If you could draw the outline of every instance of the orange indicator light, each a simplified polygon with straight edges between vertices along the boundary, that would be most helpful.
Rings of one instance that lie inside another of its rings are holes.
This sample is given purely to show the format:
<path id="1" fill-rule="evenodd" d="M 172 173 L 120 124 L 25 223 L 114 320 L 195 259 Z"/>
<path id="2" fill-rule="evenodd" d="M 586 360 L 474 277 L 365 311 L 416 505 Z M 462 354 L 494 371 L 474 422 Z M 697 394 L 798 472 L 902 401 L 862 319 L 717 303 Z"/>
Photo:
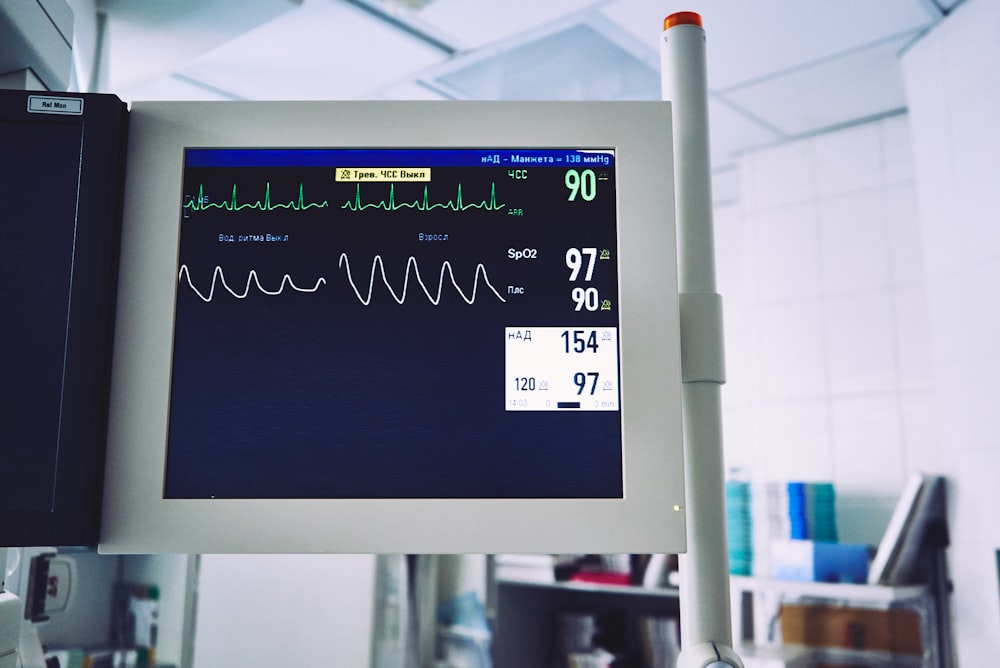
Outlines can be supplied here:
<path id="1" fill-rule="evenodd" d="M 702 18 L 697 12 L 684 11 L 672 14 L 664 19 L 664 31 L 676 25 L 695 25 L 702 28 Z"/>

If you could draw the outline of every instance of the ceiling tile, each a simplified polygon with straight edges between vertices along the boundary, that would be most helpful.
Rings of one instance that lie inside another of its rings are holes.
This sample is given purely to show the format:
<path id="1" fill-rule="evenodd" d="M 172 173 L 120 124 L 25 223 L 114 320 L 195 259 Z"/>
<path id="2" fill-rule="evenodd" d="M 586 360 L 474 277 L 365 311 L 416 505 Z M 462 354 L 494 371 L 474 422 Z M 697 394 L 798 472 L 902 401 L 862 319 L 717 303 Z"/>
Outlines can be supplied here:
<path id="1" fill-rule="evenodd" d="M 464 0 L 434 0 L 418 13 L 421 20 L 452 36 L 465 49 L 473 49 L 504 39 L 509 38 L 603 3 L 604 0 L 507 0 L 500 2 L 487 2 Z"/>
<path id="2" fill-rule="evenodd" d="M 110 89 L 128 99 L 210 99 L 232 97 L 251 99 L 434 99 L 445 97 L 540 99 L 659 99 L 658 49 L 663 17 L 675 11 L 696 9 L 704 18 L 708 40 L 709 107 L 714 165 L 730 164 L 738 152 L 901 107 L 905 102 L 895 49 L 908 40 L 941 18 L 929 0 L 807 2 L 707 0 L 506 0 L 502 3 L 473 0 L 228 0 L 98 0 L 109 16 Z M 460 50 L 453 59 L 412 32 L 424 33 Z M 936 0 L 949 6 L 961 0 Z"/>
<path id="3" fill-rule="evenodd" d="M 391 85 L 384 88 L 378 92 L 375 99 L 396 100 L 444 100 L 450 99 L 440 92 L 428 87 L 420 82 L 410 81 L 406 81 L 401 83 Z"/>
<path id="4" fill-rule="evenodd" d="M 474 99 L 596 100 L 659 99 L 660 80 L 653 50 L 636 46 L 631 38 L 615 28 L 608 29 L 600 24 L 604 19 L 594 17 L 563 26 L 556 30 L 535 36 L 522 43 L 510 44 L 501 49 L 489 49 L 468 58 L 458 58 L 422 78 L 455 97 Z"/>
<path id="5" fill-rule="evenodd" d="M 131 97 L 131 89 L 150 81 L 157 80 L 214 48 L 301 5 L 303 0 L 242 0 L 239 4 L 201 0 L 172 0 L 168 2 L 136 2 L 132 0 L 103 0 L 98 4 L 107 15 L 108 90 Z"/>
<path id="6" fill-rule="evenodd" d="M 664 17 L 676 11 L 695 10 L 703 17 L 707 38 L 708 75 L 710 87 L 724 89 L 773 73 L 816 61 L 879 41 L 887 37 L 927 27 L 940 17 L 927 10 L 923 0 L 897 0 L 878 2 L 870 0 L 838 0 L 834 2 L 790 2 L 786 0 L 754 0 L 750 2 L 734 2 L 730 0 L 665 0 L 655 3 L 644 0 L 619 0 L 602 9 L 603 13 L 642 40 L 659 40 Z"/>
<path id="7" fill-rule="evenodd" d="M 173 75 L 167 75 L 143 83 L 128 90 L 128 95 L 120 95 L 124 101 L 149 100 L 210 101 L 232 99 L 231 95 L 225 94 L 183 79 Z"/>
<path id="8" fill-rule="evenodd" d="M 732 163 L 738 154 L 745 151 L 778 142 L 782 139 L 781 135 L 757 121 L 717 96 L 710 96 L 708 105 L 710 140 L 711 163 L 715 168 Z"/>
<path id="9" fill-rule="evenodd" d="M 762 118 L 789 137 L 802 135 L 904 108 L 906 100 L 898 57 L 899 50 L 913 39 L 913 35 L 893 40 L 809 67 L 803 68 L 725 92 L 722 96 L 734 105 L 757 117 Z"/>
<path id="10" fill-rule="evenodd" d="M 283 16 L 256 30 L 252 30 L 203 56 L 179 72 L 186 77 L 246 99 L 354 99 L 370 97 L 380 88 L 399 81 L 444 59 L 441 51 L 351 5 L 327 0 L 311 0 L 298 10 Z"/>

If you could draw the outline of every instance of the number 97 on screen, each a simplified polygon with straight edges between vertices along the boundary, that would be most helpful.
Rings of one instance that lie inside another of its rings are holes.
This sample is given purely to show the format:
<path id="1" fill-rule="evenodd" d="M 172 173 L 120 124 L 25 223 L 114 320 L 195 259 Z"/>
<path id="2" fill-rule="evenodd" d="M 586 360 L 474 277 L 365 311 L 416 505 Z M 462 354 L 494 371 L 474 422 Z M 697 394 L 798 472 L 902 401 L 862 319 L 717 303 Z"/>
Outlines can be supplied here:
<path id="1" fill-rule="evenodd" d="M 505 411 L 616 411 L 620 408 L 618 332 L 616 327 L 506 327 L 505 332 L 505 364 L 504 391 Z"/>

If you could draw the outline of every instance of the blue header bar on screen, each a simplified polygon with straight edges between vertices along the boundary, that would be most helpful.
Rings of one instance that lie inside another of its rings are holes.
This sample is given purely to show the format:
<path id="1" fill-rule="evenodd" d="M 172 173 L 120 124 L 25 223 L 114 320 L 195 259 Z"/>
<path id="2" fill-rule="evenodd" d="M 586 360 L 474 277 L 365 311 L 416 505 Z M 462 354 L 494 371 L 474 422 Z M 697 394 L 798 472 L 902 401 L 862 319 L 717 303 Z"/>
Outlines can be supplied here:
<path id="1" fill-rule="evenodd" d="M 486 166 L 527 167 L 532 166 L 595 165 L 609 167 L 614 165 L 614 151 L 610 149 L 581 150 L 577 149 L 396 149 L 389 148 L 355 149 L 326 148 L 322 149 L 282 148 L 186 148 L 185 163 L 187 167 L 451 167 Z"/>

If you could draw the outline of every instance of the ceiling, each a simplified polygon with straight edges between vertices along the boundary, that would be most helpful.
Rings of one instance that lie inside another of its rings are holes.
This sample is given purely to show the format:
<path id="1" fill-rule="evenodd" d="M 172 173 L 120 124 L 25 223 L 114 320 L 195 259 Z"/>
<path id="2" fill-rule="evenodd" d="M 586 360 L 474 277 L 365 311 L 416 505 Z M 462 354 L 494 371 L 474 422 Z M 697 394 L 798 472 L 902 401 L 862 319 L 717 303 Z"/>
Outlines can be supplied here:
<path id="1" fill-rule="evenodd" d="M 701 13 L 707 36 L 712 155 L 715 169 L 725 169 L 741 151 L 821 132 L 905 109 L 905 96 L 898 54 L 963 0 L 531 0 L 158 0 L 97 0 L 106 17 L 99 40 L 100 89 L 132 99 L 659 99 L 659 37 L 665 15 L 689 9 Z"/>

